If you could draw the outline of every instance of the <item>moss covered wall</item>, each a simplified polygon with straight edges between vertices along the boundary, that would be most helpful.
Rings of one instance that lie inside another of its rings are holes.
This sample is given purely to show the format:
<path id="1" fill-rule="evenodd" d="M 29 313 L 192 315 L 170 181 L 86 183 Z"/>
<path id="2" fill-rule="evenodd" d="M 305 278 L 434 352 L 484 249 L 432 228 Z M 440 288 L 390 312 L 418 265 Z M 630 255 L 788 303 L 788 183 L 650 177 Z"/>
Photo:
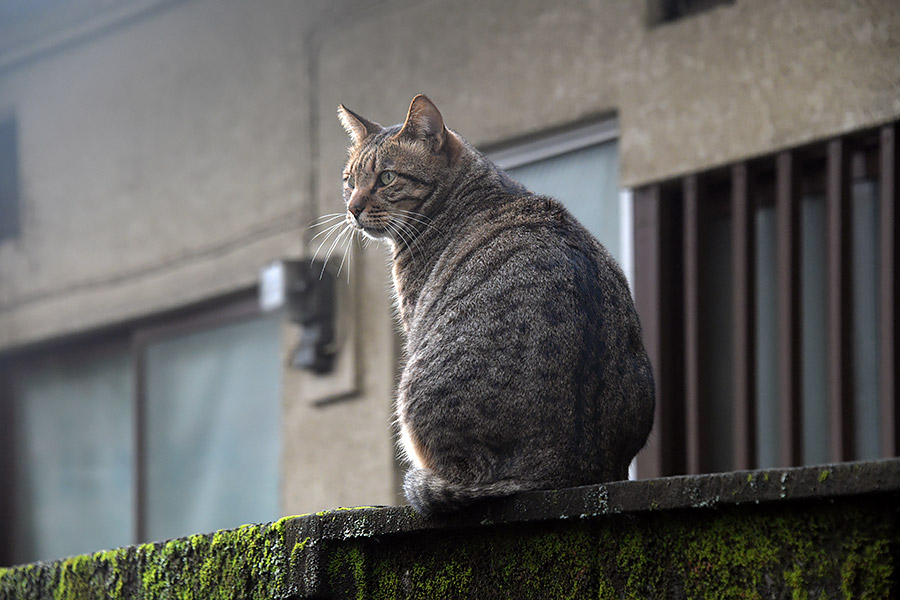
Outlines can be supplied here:
<path id="1" fill-rule="evenodd" d="M 797 598 L 894 598 L 900 591 L 900 459 L 836 466 L 661 479 L 528 494 L 492 502 L 441 520 L 423 520 L 406 507 L 337 510 L 209 534 L 0 570 L 0 598 L 68 599 L 99 598 L 374 598 Z"/>

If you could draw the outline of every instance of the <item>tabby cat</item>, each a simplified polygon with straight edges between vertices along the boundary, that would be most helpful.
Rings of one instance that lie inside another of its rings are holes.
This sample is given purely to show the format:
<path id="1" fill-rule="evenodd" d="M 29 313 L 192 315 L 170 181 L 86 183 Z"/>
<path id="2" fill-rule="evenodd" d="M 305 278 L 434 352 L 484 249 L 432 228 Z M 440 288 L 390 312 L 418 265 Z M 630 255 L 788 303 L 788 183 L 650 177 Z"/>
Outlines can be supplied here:
<path id="1" fill-rule="evenodd" d="M 341 106 L 337 113 L 352 142 L 342 181 L 346 224 L 369 236 L 390 242 L 399 317 L 406 334 L 405 361 L 395 406 L 402 451 L 411 465 L 404 479 L 404 493 L 417 512 L 427 515 L 455 510 L 483 498 L 507 495 L 518 491 L 584 485 L 626 478 L 630 461 L 643 446 L 653 425 L 654 383 L 639 324 L 625 277 L 608 252 L 557 200 L 529 193 L 455 132 L 446 128 L 440 111 L 421 94 L 412 100 L 405 123 L 385 128 Z"/>

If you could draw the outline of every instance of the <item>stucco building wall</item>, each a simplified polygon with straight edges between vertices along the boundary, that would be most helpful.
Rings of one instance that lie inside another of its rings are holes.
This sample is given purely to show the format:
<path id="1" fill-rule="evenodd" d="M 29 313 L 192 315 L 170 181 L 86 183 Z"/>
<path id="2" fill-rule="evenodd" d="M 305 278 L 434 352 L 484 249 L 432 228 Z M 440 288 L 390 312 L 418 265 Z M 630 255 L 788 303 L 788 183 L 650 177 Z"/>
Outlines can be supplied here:
<path id="1" fill-rule="evenodd" d="M 0 352 L 86 333 L 254 286 L 259 267 L 274 259 L 311 254 L 307 224 L 318 214 L 340 211 L 339 176 L 347 140 L 334 115 L 338 102 L 387 125 L 401 120 L 414 93 L 427 93 L 443 111 L 447 123 L 481 147 L 492 147 L 601 116 L 617 115 L 620 131 L 620 186 L 632 186 L 883 123 L 900 115 L 900 12 L 894 0 L 739 0 L 669 24 L 649 25 L 647 1 L 583 0 L 549 3 L 537 0 L 491 1 L 384 0 L 375 2 L 183 0 L 11 66 L 0 72 L 0 113 L 18 119 L 23 210 L 21 238 L 0 244 Z M 385 249 L 354 249 L 349 280 L 340 283 L 344 344 L 336 373 L 322 378 L 284 368 L 284 511 L 301 512 L 339 504 L 390 503 L 397 497 L 389 412 L 398 354 Z M 292 346 L 297 331 L 285 325 L 285 350 Z M 314 401 L 336 397 L 345 399 L 321 405 Z"/>

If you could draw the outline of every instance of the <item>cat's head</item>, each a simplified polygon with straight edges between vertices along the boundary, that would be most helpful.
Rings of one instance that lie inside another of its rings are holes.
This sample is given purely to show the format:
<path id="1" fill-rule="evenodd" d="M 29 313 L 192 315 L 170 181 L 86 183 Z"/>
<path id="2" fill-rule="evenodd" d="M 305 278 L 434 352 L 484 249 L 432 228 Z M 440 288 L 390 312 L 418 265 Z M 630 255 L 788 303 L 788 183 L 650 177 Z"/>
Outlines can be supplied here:
<path id="1" fill-rule="evenodd" d="M 349 157 L 343 172 L 343 198 L 347 208 L 346 220 L 372 238 L 387 238 L 397 243 L 409 244 L 431 219 L 426 214 L 428 206 L 465 147 L 458 136 L 445 127 L 441 113 L 427 97 L 419 95 L 412 99 L 405 123 L 386 128 L 360 116 L 341 105 L 338 110 L 339 119 L 350 137 Z"/>

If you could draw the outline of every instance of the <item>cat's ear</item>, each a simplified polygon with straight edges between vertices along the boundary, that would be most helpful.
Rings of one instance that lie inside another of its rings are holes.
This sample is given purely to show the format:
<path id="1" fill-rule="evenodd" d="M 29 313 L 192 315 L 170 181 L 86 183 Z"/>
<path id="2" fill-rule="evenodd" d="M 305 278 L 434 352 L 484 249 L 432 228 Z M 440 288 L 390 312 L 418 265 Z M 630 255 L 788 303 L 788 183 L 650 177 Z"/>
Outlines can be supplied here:
<path id="1" fill-rule="evenodd" d="M 372 134 L 380 132 L 383 128 L 377 123 L 368 120 L 358 115 L 341 104 L 338 109 L 338 117 L 341 123 L 354 145 L 358 145 L 367 137 Z"/>
<path id="2" fill-rule="evenodd" d="M 446 151 L 452 158 L 457 152 L 459 143 L 455 135 L 444 126 L 443 118 L 439 110 L 425 95 L 420 94 L 414 97 L 410 105 L 406 119 L 401 130 L 396 136 L 422 140 L 429 144 L 435 153 Z"/>

